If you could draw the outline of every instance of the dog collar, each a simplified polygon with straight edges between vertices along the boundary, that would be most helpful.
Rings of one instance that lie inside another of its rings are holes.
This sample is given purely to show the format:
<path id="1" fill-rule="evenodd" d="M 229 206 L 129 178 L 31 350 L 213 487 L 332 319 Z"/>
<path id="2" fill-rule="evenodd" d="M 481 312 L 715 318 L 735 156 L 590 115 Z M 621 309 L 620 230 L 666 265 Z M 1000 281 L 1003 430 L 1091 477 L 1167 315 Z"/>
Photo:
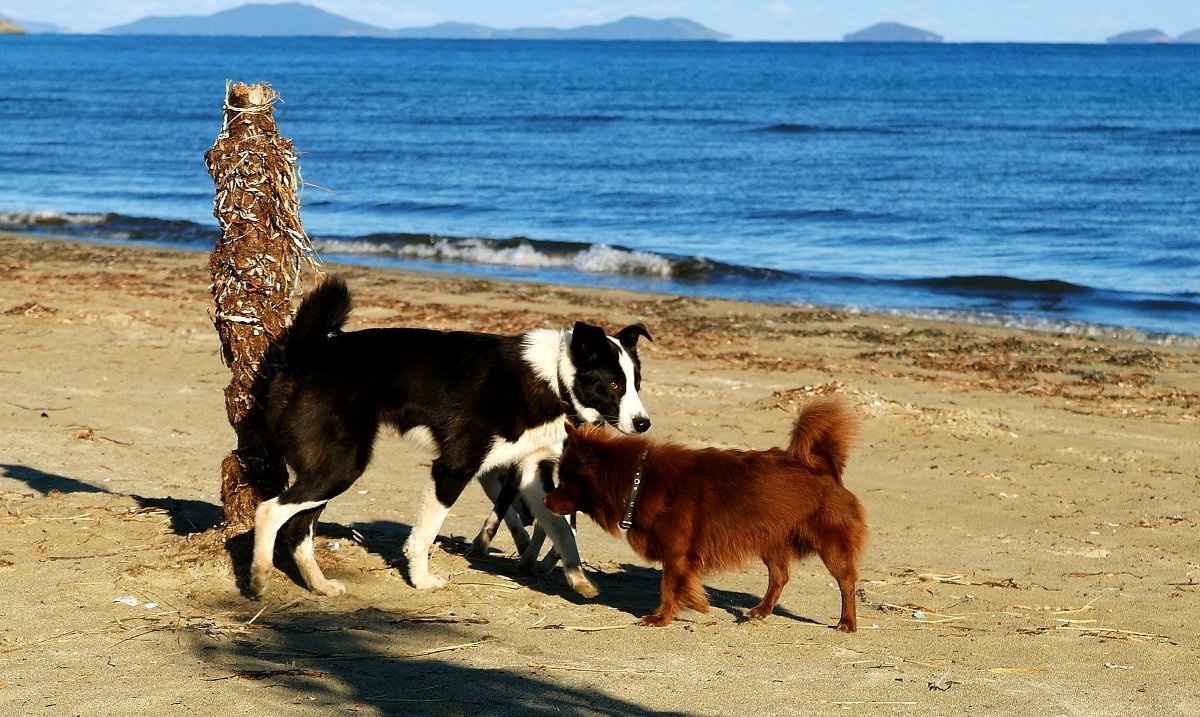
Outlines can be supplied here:
<path id="1" fill-rule="evenodd" d="M 619 527 L 625 531 L 632 527 L 633 523 L 632 519 L 636 501 L 640 490 L 648 448 L 642 452 L 629 494 L 626 500 L 626 507 L 622 518 L 619 522 Z"/>

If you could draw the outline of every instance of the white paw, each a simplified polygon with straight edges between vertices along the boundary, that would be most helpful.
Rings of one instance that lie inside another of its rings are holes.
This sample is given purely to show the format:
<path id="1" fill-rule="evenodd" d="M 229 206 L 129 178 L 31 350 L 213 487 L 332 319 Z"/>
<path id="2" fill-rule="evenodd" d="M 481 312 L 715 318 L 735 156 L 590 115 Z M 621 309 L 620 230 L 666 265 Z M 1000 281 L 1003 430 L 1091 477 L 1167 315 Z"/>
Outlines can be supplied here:
<path id="1" fill-rule="evenodd" d="M 312 586 L 312 592 L 325 596 L 337 596 L 347 593 L 347 588 L 343 583 L 337 580 L 330 579 L 321 584 Z"/>
<path id="2" fill-rule="evenodd" d="M 432 574 L 426 574 L 422 576 L 410 576 L 410 581 L 416 589 L 423 590 L 437 589 L 443 587 L 447 584 L 447 580 L 439 576 Z"/>
<path id="3" fill-rule="evenodd" d="M 568 583 L 573 590 L 583 597 L 588 598 L 594 598 L 599 594 L 599 590 L 580 570 L 579 572 L 569 571 L 567 573 Z"/>
<path id="4" fill-rule="evenodd" d="M 258 566 L 252 567 L 250 587 L 252 594 L 256 597 L 260 598 L 265 594 L 270 575 L 270 568 L 266 569 L 261 569 Z"/>

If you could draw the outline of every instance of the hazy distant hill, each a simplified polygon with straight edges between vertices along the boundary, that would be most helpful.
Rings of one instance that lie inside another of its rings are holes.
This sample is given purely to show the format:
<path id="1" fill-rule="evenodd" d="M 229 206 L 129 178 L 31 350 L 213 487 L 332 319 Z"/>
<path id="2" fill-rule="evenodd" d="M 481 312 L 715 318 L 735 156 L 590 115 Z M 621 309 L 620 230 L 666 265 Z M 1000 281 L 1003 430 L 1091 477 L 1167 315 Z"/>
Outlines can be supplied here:
<path id="1" fill-rule="evenodd" d="M 392 30 L 390 35 L 394 37 L 409 38 L 438 39 L 490 39 L 497 31 L 493 28 L 476 24 L 452 22 L 444 22 L 433 26 L 414 28 L 404 28 Z"/>
<path id="2" fill-rule="evenodd" d="M 14 20 L 17 24 L 21 26 L 27 34 L 65 34 L 69 31 L 62 26 L 50 23 L 22 20 Z"/>
<path id="3" fill-rule="evenodd" d="M 845 35 L 844 42 L 893 42 L 916 43 L 943 43 L 943 37 L 935 33 L 897 23 L 886 22 L 874 25 L 863 30 Z"/>
<path id="4" fill-rule="evenodd" d="M 293 2 L 278 4 L 248 4 L 206 16 L 150 16 L 127 24 L 111 27 L 101 31 L 107 34 L 171 35 L 287 36 L 367 36 L 382 37 L 392 35 L 390 30 L 347 19 L 313 6 Z"/>
<path id="5" fill-rule="evenodd" d="M 453 23 L 443 23 L 428 27 L 404 28 L 392 31 L 392 36 L 410 38 L 475 39 L 594 40 L 710 40 L 715 41 L 729 39 L 729 35 L 715 31 L 691 20 L 680 18 L 657 20 L 630 16 L 611 23 L 564 29 L 544 27 L 527 27 L 505 30 L 475 24 Z"/>
<path id="6" fill-rule="evenodd" d="M 1172 39 L 1164 33 L 1156 29 L 1149 29 L 1122 33 L 1105 39 L 1108 44 L 1158 44 L 1171 43 Z"/>
<path id="7" fill-rule="evenodd" d="M 1198 28 L 1181 34 L 1175 38 L 1175 43 L 1192 44 L 1196 44 L 1200 43 L 1200 28 Z"/>
<path id="8" fill-rule="evenodd" d="M 499 39 L 562 39 L 585 40 L 703 40 L 716 41 L 730 39 L 729 35 L 715 31 L 691 20 L 680 18 L 657 20 L 630 16 L 611 23 L 584 26 L 568 29 L 544 28 L 519 28 L 511 30 L 497 30 L 493 37 Z"/>
<path id="9" fill-rule="evenodd" d="M 448 22 L 421 28 L 388 29 L 354 21 L 305 4 L 293 2 L 278 4 L 249 4 L 207 16 L 151 16 L 128 24 L 107 28 L 102 32 L 110 34 L 272 36 L 350 36 L 451 39 L 640 40 L 723 40 L 731 37 L 686 19 L 679 18 L 658 20 L 630 16 L 612 23 L 565 29 L 532 27 L 503 30 L 475 24 Z"/>

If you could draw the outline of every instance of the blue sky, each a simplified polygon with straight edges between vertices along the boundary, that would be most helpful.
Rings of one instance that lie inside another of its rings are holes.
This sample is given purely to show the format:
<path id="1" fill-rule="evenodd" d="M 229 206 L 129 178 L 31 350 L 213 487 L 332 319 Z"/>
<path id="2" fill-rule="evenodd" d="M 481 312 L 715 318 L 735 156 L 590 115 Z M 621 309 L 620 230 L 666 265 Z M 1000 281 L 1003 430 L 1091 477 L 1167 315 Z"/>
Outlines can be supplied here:
<path id="1" fill-rule="evenodd" d="M 847 34 L 881 21 L 899 22 L 936 32 L 952 42 L 1101 42 L 1107 37 L 1124 31 L 1155 28 L 1173 36 L 1200 27 L 1200 0 L 804 0 L 506 0 L 302 0 L 307 3 L 356 20 L 388 28 L 422 26 L 445 21 L 471 22 L 502 28 L 525 26 L 567 27 L 613 21 L 630 14 L 654 18 L 686 17 L 734 36 L 735 40 L 834 41 Z M 0 15 L 20 20 L 50 22 L 77 32 L 92 32 L 150 15 L 204 15 L 241 5 L 249 0 L 0 0 Z"/>

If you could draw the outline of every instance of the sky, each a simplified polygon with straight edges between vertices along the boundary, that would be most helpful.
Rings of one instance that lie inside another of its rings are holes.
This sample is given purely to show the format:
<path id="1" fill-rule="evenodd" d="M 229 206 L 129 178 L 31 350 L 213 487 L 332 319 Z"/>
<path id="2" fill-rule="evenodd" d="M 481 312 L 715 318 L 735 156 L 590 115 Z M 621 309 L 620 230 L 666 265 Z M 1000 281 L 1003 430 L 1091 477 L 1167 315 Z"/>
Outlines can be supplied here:
<path id="1" fill-rule="evenodd" d="M 386 28 L 425 26 L 447 21 L 475 23 L 503 29 L 526 26 L 564 27 L 611 22 L 631 14 L 651 18 L 685 17 L 744 41 L 840 41 L 844 35 L 880 22 L 897 22 L 938 33 L 949 42 L 1103 42 L 1106 37 L 1131 30 L 1158 29 L 1172 36 L 1200 27 L 1200 0 L 584 0 L 300 0 L 351 19 Z M 93 32 L 149 16 L 205 15 L 246 4 L 249 0 L 0 0 L 0 14 L 11 19 L 54 23 L 71 32 Z"/>

